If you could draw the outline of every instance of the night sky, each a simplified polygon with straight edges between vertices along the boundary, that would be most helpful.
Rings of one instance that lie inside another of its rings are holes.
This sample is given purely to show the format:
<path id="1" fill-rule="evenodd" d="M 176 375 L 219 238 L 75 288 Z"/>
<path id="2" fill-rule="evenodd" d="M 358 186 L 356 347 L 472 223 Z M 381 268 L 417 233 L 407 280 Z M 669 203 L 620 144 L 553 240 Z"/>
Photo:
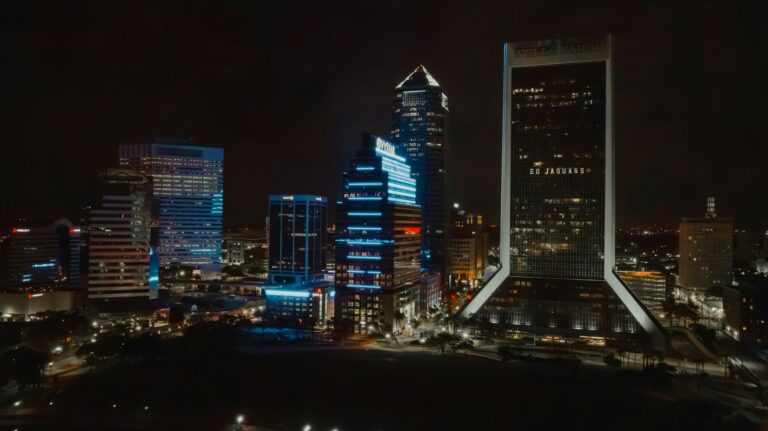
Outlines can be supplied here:
<path id="1" fill-rule="evenodd" d="M 228 1 L 196 6 L 194 2 L 24 2 L 0 1 L 0 176 L 3 186 L 0 223 L 7 225 L 20 216 L 47 222 L 61 216 L 79 218 L 79 208 L 94 198 L 97 172 L 116 165 L 119 144 L 146 142 L 157 136 L 192 137 L 198 144 L 225 147 L 225 224 L 263 226 L 268 193 L 317 193 L 335 200 L 341 192 L 341 174 L 366 131 L 388 135 L 392 88 L 417 66 L 423 63 L 446 90 L 450 105 L 449 199 L 498 219 L 501 116 L 502 42 L 613 33 L 616 44 L 617 213 L 619 226 L 677 223 L 680 217 L 704 214 L 706 195 L 717 195 L 720 214 L 735 216 L 737 225 L 759 225 L 768 220 L 768 139 L 768 34 L 766 2 L 553 2 L 350 1 Z"/>

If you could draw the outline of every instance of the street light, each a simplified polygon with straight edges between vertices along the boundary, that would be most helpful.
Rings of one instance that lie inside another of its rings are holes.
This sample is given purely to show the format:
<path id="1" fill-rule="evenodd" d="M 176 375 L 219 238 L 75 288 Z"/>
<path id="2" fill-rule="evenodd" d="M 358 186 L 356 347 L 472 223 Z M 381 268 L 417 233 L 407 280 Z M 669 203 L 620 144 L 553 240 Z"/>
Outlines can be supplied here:
<path id="1" fill-rule="evenodd" d="M 21 400 L 18 400 L 13 403 L 13 408 L 14 406 L 13 412 L 12 423 L 16 424 L 15 423 L 16 421 L 17 411 L 19 406 L 21 406 L 22 402 Z"/>
<path id="2" fill-rule="evenodd" d="M 308 424 L 303 427 L 303 431 L 311 431 L 311 426 L 312 425 Z"/>

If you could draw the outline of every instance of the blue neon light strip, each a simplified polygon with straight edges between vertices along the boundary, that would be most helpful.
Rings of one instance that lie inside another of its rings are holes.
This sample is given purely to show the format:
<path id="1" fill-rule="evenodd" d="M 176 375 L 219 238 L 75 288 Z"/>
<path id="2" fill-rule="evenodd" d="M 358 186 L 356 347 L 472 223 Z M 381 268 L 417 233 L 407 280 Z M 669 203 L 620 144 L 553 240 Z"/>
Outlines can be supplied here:
<path id="1" fill-rule="evenodd" d="M 382 160 L 382 169 L 388 172 L 393 172 L 398 173 L 404 175 L 410 175 L 411 171 L 409 166 L 405 164 L 401 163 L 394 162 L 387 160 Z"/>
<path id="2" fill-rule="evenodd" d="M 353 231 L 365 231 L 369 230 L 370 231 L 381 231 L 382 229 L 381 227 L 369 226 L 350 226 L 346 229 Z"/>
<path id="3" fill-rule="evenodd" d="M 375 168 L 372 166 L 357 166 L 356 169 L 358 171 L 373 171 Z"/>
<path id="4" fill-rule="evenodd" d="M 310 294 L 308 291 L 293 291 L 289 290 L 269 289 L 265 289 L 266 296 L 277 296 L 290 297 L 309 298 Z"/>
<path id="5" fill-rule="evenodd" d="M 411 199 L 411 200 L 402 199 L 400 198 L 390 197 L 389 196 L 388 201 L 398 203 L 406 204 L 411 205 L 415 205 L 415 200 Z"/>
<path id="6" fill-rule="evenodd" d="M 381 260 L 381 256 L 369 256 L 351 255 L 347 255 L 348 260 L 349 259 L 356 260 Z"/>
<path id="7" fill-rule="evenodd" d="M 403 185 L 396 182 L 390 181 L 388 185 L 391 188 L 395 188 L 413 192 L 416 192 L 416 188 L 414 187 Z"/>
<path id="8" fill-rule="evenodd" d="M 32 267 L 35 268 L 40 268 L 53 267 L 56 265 L 53 263 L 39 263 L 37 264 L 33 264 Z"/>
<path id="9" fill-rule="evenodd" d="M 348 212 L 348 216 L 359 217 L 379 217 L 383 214 L 380 212 Z"/>
<path id="10" fill-rule="evenodd" d="M 389 178 L 390 182 L 394 181 L 398 182 L 412 186 L 416 186 L 416 180 L 414 179 L 410 179 L 404 176 L 400 176 L 399 174 L 389 173 Z"/>
<path id="11" fill-rule="evenodd" d="M 411 172 L 410 166 L 402 163 L 394 162 L 387 160 L 382 160 L 382 169 L 388 172 L 398 173 L 399 174 L 409 176 Z"/>
<path id="12" fill-rule="evenodd" d="M 348 284 L 347 287 L 352 288 L 372 289 L 381 289 L 381 286 L 376 285 L 358 284 Z"/>
<path id="13" fill-rule="evenodd" d="M 383 185 L 382 184 L 381 182 L 349 182 L 348 185 L 354 187 L 379 186 Z"/>
<path id="14" fill-rule="evenodd" d="M 348 270 L 348 273 L 355 274 L 365 274 L 366 271 L 362 270 Z"/>
<path id="15" fill-rule="evenodd" d="M 388 193 L 391 194 L 414 198 L 416 197 L 415 193 L 404 192 L 402 191 L 390 189 L 389 188 Z"/>
<path id="16" fill-rule="evenodd" d="M 382 197 L 374 196 L 353 196 L 348 198 L 349 200 L 356 201 L 378 201 L 382 200 Z"/>
<path id="17" fill-rule="evenodd" d="M 384 158 L 390 158 L 403 162 L 405 162 L 405 158 L 403 157 L 388 153 L 382 151 L 377 148 L 375 152 L 376 152 L 376 154 L 383 157 Z"/>
<path id="18" fill-rule="evenodd" d="M 371 246 L 379 246 L 383 245 L 382 241 L 376 241 L 356 240 L 350 240 L 349 239 L 348 244 L 352 245 Z"/>

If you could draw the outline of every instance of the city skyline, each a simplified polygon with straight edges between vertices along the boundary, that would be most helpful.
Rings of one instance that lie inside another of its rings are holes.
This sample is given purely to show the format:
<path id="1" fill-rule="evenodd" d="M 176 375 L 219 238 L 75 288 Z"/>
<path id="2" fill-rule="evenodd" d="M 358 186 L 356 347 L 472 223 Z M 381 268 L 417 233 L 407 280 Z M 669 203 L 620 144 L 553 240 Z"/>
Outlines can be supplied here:
<path id="1" fill-rule="evenodd" d="M 575 429 L 751 431 L 768 427 L 768 204 L 762 168 L 768 156 L 761 125 L 768 112 L 768 59 L 760 50 L 768 40 L 759 2 L 580 2 L 355 0 L 215 3 L 173 0 L 145 4 L 75 0 L 51 5 L 23 1 L 0 2 L 0 143 L 0 181 L 6 182 L 0 221 L 0 427 L 9 429 L 303 431 Z"/>
<path id="2" fill-rule="evenodd" d="M 387 137 L 391 92 L 405 73 L 424 63 L 451 95 L 452 141 L 448 162 L 450 199 L 485 214 L 491 224 L 498 222 L 501 61 L 501 45 L 504 40 L 532 40 L 564 34 L 613 33 L 617 45 L 616 70 L 623 78 L 616 82 L 617 225 L 657 224 L 672 225 L 681 217 L 701 215 L 700 203 L 706 196 L 717 195 L 722 214 L 733 217 L 737 226 L 763 225 L 766 204 L 753 198 L 763 193 L 759 162 L 765 155 L 758 128 L 765 109 L 759 100 L 765 86 L 765 65 L 749 52 L 752 45 L 762 46 L 756 12 L 748 6 L 711 5 L 701 9 L 677 5 L 586 8 L 575 5 L 537 7 L 516 5 L 538 19 L 500 24 L 506 5 L 476 11 L 453 5 L 435 10 L 420 5 L 401 18 L 402 3 L 359 9 L 336 4 L 326 10 L 306 6 L 293 15 L 280 10 L 223 9 L 211 16 L 193 5 L 182 11 L 175 31 L 166 30 L 158 20 L 169 11 L 160 6 L 145 11 L 155 21 L 139 19 L 131 5 L 90 7 L 81 15 L 73 5 L 56 11 L 35 10 L 19 4 L 3 6 L 4 16 L 15 18 L 4 26 L 14 44 L 7 51 L 13 67 L 1 72 L 7 95 L 0 106 L 5 123 L 3 141 L 16 143 L 13 156 L 2 161 L 3 180 L 11 185 L 0 221 L 9 226 L 19 217 L 50 220 L 60 217 L 79 218 L 79 209 L 95 198 L 94 174 L 112 165 L 114 146 L 149 141 L 156 136 L 192 137 L 198 145 L 223 147 L 227 153 L 225 225 L 262 225 L 269 192 L 311 193 L 337 198 L 341 191 L 334 177 L 354 151 L 361 130 L 371 130 Z M 314 15 L 331 16 L 343 30 L 360 31 L 357 44 L 318 28 L 316 40 L 295 35 Z M 308 177 L 278 179 L 276 161 L 289 160 Z M 435 27 L 410 25 L 432 12 L 443 22 Z M 119 30 L 135 24 L 143 26 L 137 37 L 124 41 Z M 116 25 L 81 25 L 94 13 Z M 313 59 L 313 68 L 292 67 L 303 58 Z M 32 159 L 48 176 L 30 175 Z M 721 38 L 707 33 L 713 24 L 725 29 Z M 382 48 L 373 53 L 366 47 L 379 41 Z M 721 149 L 726 142 L 739 142 L 724 153 Z M 386 32 L 391 22 L 404 32 Z M 468 41 L 455 36 L 466 32 L 474 35 Z M 133 60 L 145 57 L 141 67 L 131 65 Z M 53 12 L 68 18 L 50 21 Z M 284 52 L 272 46 L 284 40 Z M 303 127 L 290 127 L 301 118 Z M 248 169 L 261 162 L 263 169 Z"/>

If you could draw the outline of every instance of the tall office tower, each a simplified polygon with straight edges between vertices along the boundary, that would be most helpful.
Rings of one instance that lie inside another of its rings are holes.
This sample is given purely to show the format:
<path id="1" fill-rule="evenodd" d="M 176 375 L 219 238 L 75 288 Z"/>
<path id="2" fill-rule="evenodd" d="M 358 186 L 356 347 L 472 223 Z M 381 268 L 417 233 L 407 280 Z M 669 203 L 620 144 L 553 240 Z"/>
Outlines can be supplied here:
<path id="1" fill-rule="evenodd" d="M 337 323 L 353 325 L 355 332 L 362 333 L 402 329 L 418 312 L 419 291 L 421 287 L 420 273 L 421 261 L 421 210 L 415 201 L 417 182 L 412 176 L 410 167 L 391 143 L 379 137 L 365 134 L 362 146 L 350 163 L 349 171 L 343 174 L 344 189 L 343 200 L 337 203 L 335 278 Z"/>
<path id="2" fill-rule="evenodd" d="M 679 276 L 678 283 L 692 293 L 704 293 L 711 286 L 728 286 L 732 284 L 733 276 L 733 250 L 734 230 L 732 218 L 717 217 L 714 205 L 714 198 L 709 198 L 707 204 L 707 211 L 704 217 L 694 218 L 684 218 L 679 227 Z"/>
<path id="3" fill-rule="evenodd" d="M 482 214 L 469 213 L 462 209 L 458 203 L 454 203 L 451 215 L 451 231 L 448 246 L 448 265 L 449 285 L 457 286 L 475 287 L 482 278 L 487 265 L 488 249 L 488 233 L 483 224 L 483 218 Z"/>
<path id="4" fill-rule="evenodd" d="M 80 243 L 79 238 L 80 228 L 73 226 L 69 220 L 59 219 L 50 225 L 41 227 L 14 227 L 8 235 L 0 238 L 0 290 L 7 292 L 24 292 L 32 294 L 77 287 L 80 280 Z"/>
<path id="5" fill-rule="evenodd" d="M 569 39 L 507 44 L 505 48 L 501 218 L 500 269 L 461 311 L 463 318 L 478 312 L 493 322 L 503 322 L 535 333 L 606 337 L 638 330 L 638 324 L 648 334 L 656 349 L 666 350 L 666 340 L 660 324 L 615 274 L 614 157 L 611 41 L 609 37 L 590 40 Z"/>
<path id="6" fill-rule="evenodd" d="M 267 235 L 269 244 L 269 282 L 277 284 L 300 283 L 314 280 L 322 277 L 322 273 L 325 268 L 325 255 L 327 219 L 327 201 L 325 197 L 310 195 L 270 195 L 269 200 L 269 218 Z"/>
<path id="7" fill-rule="evenodd" d="M 152 239 L 156 241 L 162 278 L 195 278 L 210 279 L 219 277 L 221 270 L 223 207 L 223 148 L 195 146 L 190 140 L 156 139 L 154 143 L 120 146 L 119 152 L 121 166 L 130 166 L 151 179 L 151 202 L 153 226 L 157 228 L 157 238 Z"/>
<path id="8" fill-rule="evenodd" d="M 157 257 L 150 246 L 151 221 L 149 199 L 149 178 L 132 169 L 121 168 L 107 170 L 99 176 L 101 191 L 101 202 L 90 209 L 88 222 L 89 228 L 89 257 L 88 300 L 97 305 L 107 301 L 128 306 L 157 297 L 158 279 Z"/>
<path id="9" fill-rule="evenodd" d="M 447 97 L 440 85 L 425 68 L 422 64 L 395 88 L 392 106 L 391 138 L 400 153 L 404 155 L 417 181 L 416 203 L 422 207 L 422 267 L 445 274 L 445 250 L 448 232 L 447 221 L 448 208 L 446 198 L 446 166 L 448 114 L 448 104 Z"/>

